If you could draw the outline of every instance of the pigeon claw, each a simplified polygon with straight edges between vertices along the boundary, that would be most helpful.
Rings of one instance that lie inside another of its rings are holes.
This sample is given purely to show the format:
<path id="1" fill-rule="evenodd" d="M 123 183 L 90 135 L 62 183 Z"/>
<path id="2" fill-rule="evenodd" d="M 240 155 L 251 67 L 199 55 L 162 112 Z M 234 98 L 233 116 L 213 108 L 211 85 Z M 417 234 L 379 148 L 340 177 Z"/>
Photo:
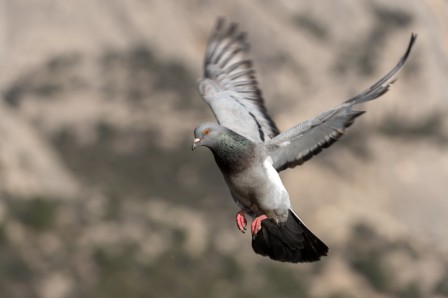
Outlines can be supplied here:
<path id="1" fill-rule="evenodd" d="M 263 215 L 256 217 L 253 221 L 251 225 L 251 230 L 252 236 L 255 236 L 261 229 L 261 222 L 269 217 L 265 216 L 267 215 Z"/>
<path id="2" fill-rule="evenodd" d="M 241 209 L 236 215 L 236 223 L 239 230 L 243 233 L 245 233 L 247 225 L 247 221 L 245 217 L 244 213 Z"/>

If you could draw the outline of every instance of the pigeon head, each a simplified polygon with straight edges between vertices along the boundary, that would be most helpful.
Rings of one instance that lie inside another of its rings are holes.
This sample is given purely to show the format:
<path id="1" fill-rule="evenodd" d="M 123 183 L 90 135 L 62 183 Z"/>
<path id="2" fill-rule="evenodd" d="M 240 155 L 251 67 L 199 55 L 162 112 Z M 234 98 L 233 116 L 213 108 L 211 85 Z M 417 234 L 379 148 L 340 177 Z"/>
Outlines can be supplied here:
<path id="1" fill-rule="evenodd" d="M 240 135 L 232 130 L 220 125 L 216 123 L 203 123 L 194 130 L 194 138 L 192 149 L 193 150 L 198 146 L 203 146 L 207 147 L 211 150 L 218 165 L 222 172 L 239 171 L 247 167 L 254 157 L 254 151 L 256 147 L 255 143 Z"/>
<path id="2" fill-rule="evenodd" d="M 194 136 L 195 138 L 193 142 L 192 149 L 193 150 L 198 146 L 205 146 L 210 148 L 214 146 L 217 140 L 217 136 L 222 132 L 224 128 L 218 124 L 216 123 L 204 123 L 196 127 L 194 131 Z"/>

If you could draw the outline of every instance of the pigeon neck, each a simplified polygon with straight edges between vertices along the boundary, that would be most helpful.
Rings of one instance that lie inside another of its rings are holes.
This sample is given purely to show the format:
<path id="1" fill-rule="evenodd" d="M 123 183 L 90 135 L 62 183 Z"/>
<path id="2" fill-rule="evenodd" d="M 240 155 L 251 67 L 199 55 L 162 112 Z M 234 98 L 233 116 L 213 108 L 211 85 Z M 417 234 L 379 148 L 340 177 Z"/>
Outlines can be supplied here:
<path id="1" fill-rule="evenodd" d="M 218 165 L 222 172 L 230 173 L 239 172 L 247 168 L 251 161 L 253 160 L 254 156 L 255 147 L 253 142 L 242 136 L 230 130 L 228 134 L 221 134 L 216 145 L 211 150 Z"/>

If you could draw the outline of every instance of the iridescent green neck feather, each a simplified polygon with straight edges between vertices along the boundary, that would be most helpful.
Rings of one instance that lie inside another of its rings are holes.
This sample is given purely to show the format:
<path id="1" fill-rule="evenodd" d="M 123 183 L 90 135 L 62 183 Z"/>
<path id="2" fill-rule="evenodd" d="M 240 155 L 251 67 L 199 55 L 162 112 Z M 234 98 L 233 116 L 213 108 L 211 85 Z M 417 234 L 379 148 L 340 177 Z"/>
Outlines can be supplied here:
<path id="1" fill-rule="evenodd" d="M 239 172 L 245 169 L 254 158 L 255 144 L 246 138 L 230 130 L 226 133 L 222 133 L 216 138 L 216 142 L 213 147 L 210 148 L 221 171 L 226 173 Z"/>

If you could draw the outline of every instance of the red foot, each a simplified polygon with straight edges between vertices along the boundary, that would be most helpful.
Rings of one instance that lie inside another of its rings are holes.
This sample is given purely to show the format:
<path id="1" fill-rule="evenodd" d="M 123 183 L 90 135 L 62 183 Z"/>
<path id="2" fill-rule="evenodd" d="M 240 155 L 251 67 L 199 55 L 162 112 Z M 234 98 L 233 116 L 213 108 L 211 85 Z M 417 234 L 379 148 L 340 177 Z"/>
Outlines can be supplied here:
<path id="1" fill-rule="evenodd" d="M 246 219 L 243 211 L 241 209 L 236 215 L 236 223 L 239 230 L 243 233 L 245 233 L 247 224 L 247 220 Z"/>
<path id="2" fill-rule="evenodd" d="M 261 215 L 257 217 L 253 220 L 253 221 L 251 225 L 251 232 L 253 236 L 255 236 L 261 228 L 261 222 L 269 217 L 265 216 L 267 215 Z"/>

